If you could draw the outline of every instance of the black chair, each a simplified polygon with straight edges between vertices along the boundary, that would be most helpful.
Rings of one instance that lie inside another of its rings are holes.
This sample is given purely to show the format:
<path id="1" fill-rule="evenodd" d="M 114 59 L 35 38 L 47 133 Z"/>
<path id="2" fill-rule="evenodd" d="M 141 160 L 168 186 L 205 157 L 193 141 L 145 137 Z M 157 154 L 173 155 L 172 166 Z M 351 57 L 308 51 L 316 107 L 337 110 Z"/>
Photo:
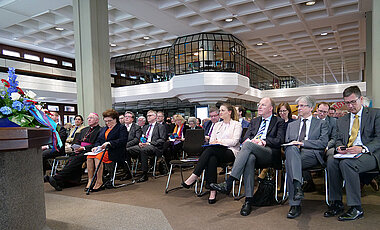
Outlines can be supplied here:
<path id="1" fill-rule="evenodd" d="M 183 173 L 183 167 L 193 167 L 198 161 L 199 156 L 202 152 L 203 148 L 202 146 L 205 140 L 204 133 L 204 129 L 196 129 L 192 130 L 190 129 L 186 131 L 186 135 L 183 146 L 183 159 L 179 160 L 174 160 L 170 161 L 170 168 L 168 176 L 167 185 L 166 183 L 165 193 L 168 193 L 169 191 L 181 189 L 182 186 L 169 189 L 169 186 L 173 168 L 174 166 L 178 166 L 180 168 L 181 178 L 182 182 L 184 182 Z M 204 180 L 204 176 L 202 176 L 202 180 Z M 197 190 L 197 182 L 196 184 L 196 192 Z M 202 188 L 203 182 L 201 185 L 201 190 Z M 187 157 L 184 156 L 187 155 Z"/>

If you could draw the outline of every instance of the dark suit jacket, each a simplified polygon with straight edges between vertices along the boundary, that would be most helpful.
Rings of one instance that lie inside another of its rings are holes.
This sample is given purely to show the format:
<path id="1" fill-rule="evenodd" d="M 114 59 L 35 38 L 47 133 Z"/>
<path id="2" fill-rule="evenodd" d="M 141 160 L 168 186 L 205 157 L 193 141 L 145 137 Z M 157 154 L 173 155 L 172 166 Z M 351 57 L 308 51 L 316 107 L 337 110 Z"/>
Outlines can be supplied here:
<path id="1" fill-rule="evenodd" d="M 56 129 L 62 142 L 62 146 L 59 148 L 58 149 L 58 150 L 61 155 L 64 155 L 65 153 L 65 143 L 68 135 L 66 130 L 62 125 L 58 124 L 57 124 L 57 128 Z"/>
<path id="2" fill-rule="evenodd" d="M 251 122 L 249 122 L 244 119 L 243 119 L 241 123 L 242 124 L 242 128 L 248 128 L 250 123 Z"/>
<path id="3" fill-rule="evenodd" d="M 269 124 L 265 141 L 266 141 L 266 147 L 272 148 L 272 157 L 273 167 L 277 168 L 281 168 L 281 146 L 284 142 L 285 135 L 284 128 L 284 120 L 281 118 L 273 115 Z M 249 125 L 247 132 L 241 140 L 243 143 L 247 138 L 252 139 L 255 137 L 259 129 L 260 125 L 262 121 L 262 117 L 259 117 L 252 119 Z"/>
<path id="4" fill-rule="evenodd" d="M 108 135 L 107 140 L 105 138 L 105 133 L 108 128 L 109 127 L 103 127 L 100 131 L 99 135 L 95 144 L 95 146 L 97 146 L 101 145 L 106 142 L 110 142 L 110 146 L 108 152 L 109 158 L 111 161 L 118 162 L 123 162 L 125 157 L 126 145 L 126 144 L 128 140 L 128 132 L 125 126 L 119 123 L 117 123 L 114 128 L 110 131 Z"/>
<path id="5" fill-rule="evenodd" d="M 380 171 L 380 109 L 374 108 L 370 108 L 364 107 L 362 113 L 360 131 L 361 139 L 363 144 L 369 149 L 370 153 L 374 155 L 377 161 L 377 164 Z M 345 146 L 348 144 L 350 127 L 350 113 L 342 117 L 337 120 L 336 141 L 336 147 L 341 146 Z"/>
<path id="6" fill-rule="evenodd" d="M 137 145 L 139 144 L 142 133 L 142 131 L 140 127 L 137 124 L 133 123 L 128 133 L 128 141 L 126 145 L 127 148 L 133 146 Z"/>
<path id="7" fill-rule="evenodd" d="M 166 140 L 165 127 L 161 124 L 156 123 L 154 127 L 150 144 L 155 147 L 156 147 L 157 155 L 160 156 L 163 154 L 163 146 Z M 149 123 L 142 128 L 142 134 L 144 134 L 145 135 L 149 127 Z"/>
<path id="8" fill-rule="evenodd" d="M 335 147 L 336 135 L 336 121 L 338 121 L 334 118 L 327 116 L 325 120 L 328 124 L 328 135 L 329 139 L 328 144 L 328 149 Z"/>
<path id="9" fill-rule="evenodd" d="M 204 128 L 205 132 L 204 131 L 205 136 L 208 136 L 208 134 L 212 125 L 212 124 L 211 120 L 207 121 L 206 121 L 203 128 Z"/>
<path id="10" fill-rule="evenodd" d="M 301 151 L 308 151 L 313 153 L 321 164 L 324 165 L 323 157 L 325 152 L 325 149 L 328 143 L 328 125 L 326 121 L 322 120 L 312 117 L 312 118 L 308 135 L 307 134 L 308 140 L 303 141 L 304 145 L 301 149 Z M 289 123 L 287 128 L 285 142 L 287 143 L 293 141 L 297 141 L 299 136 L 300 125 L 301 119 L 296 120 L 296 121 Z"/>
<path id="11" fill-rule="evenodd" d="M 85 141 L 84 139 L 91 127 L 89 126 L 86 127 L 81 130 L 81 132 L 75 134 L 74 141 L 73 139 L 73 144 L 76 144 L 81 145 L 81 142 L 86 142 L 91 143 L 91 145 L 85 146 L 85 151 L 83 152 L 87 152 L 91 151 L 92 148 L 95 147 L 94 143 L 95 143 L 98 137 L 101 128 L 98 124 L 97 126 L 95 126 L 92 132 L 88 136 Z M 74 151 L 72 155 L 75 155 Z"/>

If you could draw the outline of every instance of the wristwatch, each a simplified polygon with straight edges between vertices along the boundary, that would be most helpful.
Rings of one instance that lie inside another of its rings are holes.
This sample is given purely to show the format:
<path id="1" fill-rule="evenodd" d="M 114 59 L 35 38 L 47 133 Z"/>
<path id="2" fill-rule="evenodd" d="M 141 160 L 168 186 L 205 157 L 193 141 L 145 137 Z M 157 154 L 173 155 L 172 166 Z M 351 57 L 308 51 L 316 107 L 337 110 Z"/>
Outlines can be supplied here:
<path id="1" fill-rule="evenodd" d="M 365 154 L 366 153 L 367 153 L 366 147 L 365 149 L 362 145 L 361 147 L 362 147 L 361 153 Z"/>

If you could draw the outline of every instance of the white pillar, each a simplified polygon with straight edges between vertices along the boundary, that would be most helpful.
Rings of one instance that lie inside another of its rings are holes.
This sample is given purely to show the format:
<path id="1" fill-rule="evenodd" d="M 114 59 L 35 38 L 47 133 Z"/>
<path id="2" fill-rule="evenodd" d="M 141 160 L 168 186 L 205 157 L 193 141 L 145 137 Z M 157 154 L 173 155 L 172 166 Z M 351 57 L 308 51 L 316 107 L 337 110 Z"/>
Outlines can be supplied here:
<path id="1" fill-rule="evenodd" d="M 377 89 L 380 85 L 380 29 L 379 31 L 380 25 L 380 1 L 376 0 L 373 1 L 372 22 L 372 84 L 371 82 L 372 91 L 373 107 L 380 108 L 380 91 Z"/>
<path id="2" fill-rule="evenodd" d="M 101 117 L 101 113 L 107 109 L 112 108 L 111 84 L 110 69 L 109 38 L 108 21 L 108 1 L 104 0 L 73 0 L 74 30 L 75 46 L 76 75 L 78 110 L 79 114 L 86 116 L 92 112 L 97 112 Z"/>

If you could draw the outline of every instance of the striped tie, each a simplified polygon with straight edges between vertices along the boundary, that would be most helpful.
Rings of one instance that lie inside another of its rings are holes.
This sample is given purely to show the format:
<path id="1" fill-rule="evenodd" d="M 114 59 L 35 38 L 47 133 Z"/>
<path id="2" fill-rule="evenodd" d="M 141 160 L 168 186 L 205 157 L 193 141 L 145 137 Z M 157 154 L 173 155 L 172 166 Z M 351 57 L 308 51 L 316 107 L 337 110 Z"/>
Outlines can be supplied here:
<path id="1" fill-rule="evenodd" d="M 261 139 L 261 138 L 264 133 L 266 126 L 266 121 L 265 118 L 262 122 L 261 126 L 258 132 L 254 138 L 255 139 Z"/>

